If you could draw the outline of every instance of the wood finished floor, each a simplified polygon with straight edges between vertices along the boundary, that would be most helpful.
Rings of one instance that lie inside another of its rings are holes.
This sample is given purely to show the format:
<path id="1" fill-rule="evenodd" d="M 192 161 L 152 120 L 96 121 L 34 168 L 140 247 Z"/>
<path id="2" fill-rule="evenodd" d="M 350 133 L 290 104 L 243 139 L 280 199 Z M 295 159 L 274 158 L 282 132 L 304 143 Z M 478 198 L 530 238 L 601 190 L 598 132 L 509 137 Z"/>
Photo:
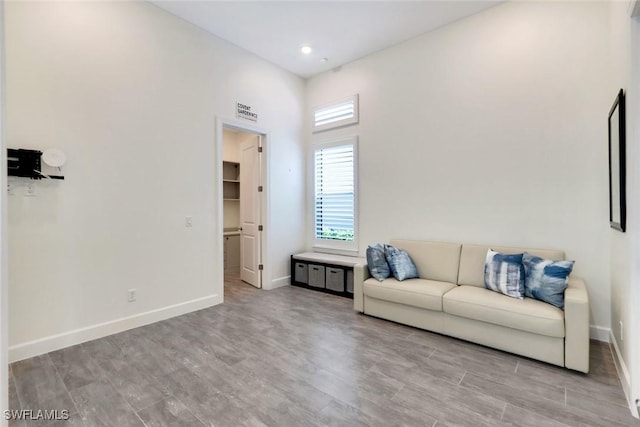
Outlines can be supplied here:
<path id="1" fill-rule="evenodd" d="M 225 284 L 225 304 L 15 363 L 10 366 L 10 404 L 13 409 L 69 409 L 70 421 L 49 423 L 13 422 L 9 425 L 92 426 L 396 426 L 640 426 L 639 422 L 630 416 L 607 344 L 591 343 L 591 374 L 585 375 L 469 343 L 354 313 L 351 300 L 289 286 L 266 293 L 230 277 Z"/>

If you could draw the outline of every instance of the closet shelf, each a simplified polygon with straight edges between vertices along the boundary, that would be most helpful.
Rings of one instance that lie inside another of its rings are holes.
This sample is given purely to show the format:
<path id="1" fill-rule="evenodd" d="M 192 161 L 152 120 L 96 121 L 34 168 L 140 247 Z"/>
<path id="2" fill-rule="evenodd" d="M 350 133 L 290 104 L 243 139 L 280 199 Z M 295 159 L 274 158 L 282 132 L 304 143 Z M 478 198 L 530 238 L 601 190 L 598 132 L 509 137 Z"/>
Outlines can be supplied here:
<path id="1" fill-rule="evenodd" d="M 224 161 L 222 174 L 223 184 L 223 199 L 226 201 L 238 201 L 240 198 L 240 171 L 238 163 Z"/>

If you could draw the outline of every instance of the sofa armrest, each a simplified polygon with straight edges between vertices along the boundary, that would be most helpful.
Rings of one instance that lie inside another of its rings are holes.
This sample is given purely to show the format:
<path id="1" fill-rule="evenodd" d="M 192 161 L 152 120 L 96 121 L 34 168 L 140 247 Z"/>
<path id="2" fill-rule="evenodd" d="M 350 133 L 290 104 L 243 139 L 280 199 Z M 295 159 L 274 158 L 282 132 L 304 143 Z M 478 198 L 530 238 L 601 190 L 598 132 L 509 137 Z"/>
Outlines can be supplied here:
<path id="1" fill-rule="evenodd" d="M 356 264 L 354 267 L 354 310 L 360 312 L 364 312 L 364 292 L 363 285 L 364 281 L 370 277 L 369 269 L 367 264 Z"/>
<path id="2" fill-rule="evenodd" d="M 590 319 L 589 314 L 589 298 L 584 280 L 578 277 L 570 276 L 567 289 L 565 291 L 565 304 L 564 308 L 565 322 L 565 367 L 586 373 L 589 371 L 589 323 Z"/>

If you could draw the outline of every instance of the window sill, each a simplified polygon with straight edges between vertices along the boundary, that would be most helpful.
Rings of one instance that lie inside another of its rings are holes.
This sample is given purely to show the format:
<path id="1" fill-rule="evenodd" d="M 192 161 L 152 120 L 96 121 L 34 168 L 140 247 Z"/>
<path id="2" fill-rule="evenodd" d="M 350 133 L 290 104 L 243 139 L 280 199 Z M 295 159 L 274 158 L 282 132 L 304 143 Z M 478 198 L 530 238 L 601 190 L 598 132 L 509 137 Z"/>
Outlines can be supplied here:
<path id="1" fill-rule="evenodd" d="M 359 257 L 359 251 L 350 249 L 341 249 L 333 248 L 322 246 L 316 246 L 318 245 L 312 247 L 313 252 L 332 254 L 337 255 L 341 255 L 355 257 Z"/>

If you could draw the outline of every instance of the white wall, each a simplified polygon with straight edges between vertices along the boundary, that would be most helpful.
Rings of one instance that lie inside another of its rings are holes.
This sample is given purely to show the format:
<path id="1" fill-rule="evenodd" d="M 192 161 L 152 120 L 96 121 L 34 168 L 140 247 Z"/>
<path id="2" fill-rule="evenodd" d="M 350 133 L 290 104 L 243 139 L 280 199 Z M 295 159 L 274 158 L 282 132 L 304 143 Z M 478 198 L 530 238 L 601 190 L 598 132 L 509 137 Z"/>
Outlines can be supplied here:
<path id="1" fill-rule="evenodd" d="M 632 207 L 631 217 L 634 230 L 640 229 L 640 206 L 637 195 L 640 184 L 640 168 L 637 164 L 640 160 L 640 124 L 635 118 L 640 117 L 640 2 L 635 0 L 635 14 L 631 22 L 630 36 L 631 44 L 630 78 L 629 82 L 627 103 L 628 133 L 628 146 L 634 147 L 631 153 L 634 164 L 630 178 L 630 185 L 627 193 Z M 638 406 L 640 402 L 640 337 L 638 333 L 640 326 L 640 265 L 637 261 L 640 255 L 640 236 L 634 232 L 632 239 L 632 259 L 637 260 L 632 263 L 631 280 L 627 304 L 630 327 L 626 330 L 634 332 L 627 335 L 631 342 L 627 365 L 630 371 L 631 381 L 630 403 L 638 417 Z"/>
<path id="2" fill-rule="evenodd" d="M 640 227 L 640 207 L 636 194 L 640 184 L 639 150 L 640 127 L 635 119 L 640 113 L 640 16 L 640 5 L 636 1 L 611 3 L 611 26 L 612 32 L 610 52 L 612 53 L 612 92 L 622 87 L 626 93 L 626 101 L 627 197 L 627 232 L 623 234 L 615 231 L 610 231 L 611 248 L 611 340 L 619 375 L 633 414 L 638 417 L 636 402 L 640 397 L 640 338 L 637 333 L 640 328 L 640 315 L 637 307 L 640 302 L 640 290 L 638 286 L 640 279 L 640 266 L 636 260 L 640 254 L 640 240 L 637 231 Z M 636 16 L 631 18 L 635 6 Z M 624 334 L 620 327 L 621 322 L 624 326 Z"/>
<path id="3" fill-rule="evenodd" d="M 631 315 L 632 310 L 630 289 L 633 267 L 632 245 L 639 223 L 636 215 L 638 204 L 634 195 L 639 171 L 636 165 L 640 152 L 634 142 L 633 128 L 635 124 L 633 110 L 634 99 L 637 95 L 631 86 L 631 24 L 629 2 L 610 2 L 610 20 L 611 34 L 609 51 L 612 76 L 609 91 L 612 105 L 618 90 L 622 87 L 626 93 L 626 105 L 631 109 L 626 113 L 627 123 L 627 192 L 627 225 L 625 234 L 615 230 L 609 230 L 610 248 L 611 306 L 611 342 L 614 349 L 622 385 L 628 396 L 630 387 L 630 375 L 629 370 L 632 366 L 631 348 L 630 344 L 635 337 L 633 331 L 637 329 L 632 322 Z"/>
<path id="4" fill-rule="evenodd" d="M 611 103 L 610 72 L 606 61 L 609 37 L 608 4 L 599 2 L 510 2 L 313 78 L 307 82 L 307 117 L 311 117 L 311 107 L 356 93 L 360 93 L 360 125 L 313 135 L 310 142 L 352 134 L 359 134 L 360 200 L 360 251 L 363 255 L 367 245 L 394 237 L 565 249 L 568 258 L 576 259 L 575 273 L 586 278 L 592 304 L 592 324 L 608 329 L 610 324 L 609 251 L 607 145 L 607 115 Z"/>
<path id="5" fill-rule="evenodd" d="M 12 2 L 7 5 L 7 141 L 9 147 L 36 148 L 58 147 L 66 151 L 65 182 L 38 182 L 39 197 L 10 196 L 9 207 L 10 356 L 15 359 L 222 301 L 223 284 L 215 279 L 223 265 L 218 265 L 217 188 L 215 181 L 221 159 L 216 158 L 216 117 L 233 117 L 236 100 L 252 106 L 259 115 L 258 125 L 270 131 L 272 155 L 280 161 L 270 170 L 269 181 L 273 189 L 270 209 L 278 213 L 267 226 L 276 243 L 270 249 L 269 280 L 288 276 L 288 255 L 304 246 L 304 220 L 298 213 L 304 209 L 302 118 L 304 81 L 147 3 L 143 2 Z M 138 288 L 138 301 L 129 304 L 126 299 L 129 288 Z M 193 215 L 193 228 L 184 228 L 185 215 Z"/>

